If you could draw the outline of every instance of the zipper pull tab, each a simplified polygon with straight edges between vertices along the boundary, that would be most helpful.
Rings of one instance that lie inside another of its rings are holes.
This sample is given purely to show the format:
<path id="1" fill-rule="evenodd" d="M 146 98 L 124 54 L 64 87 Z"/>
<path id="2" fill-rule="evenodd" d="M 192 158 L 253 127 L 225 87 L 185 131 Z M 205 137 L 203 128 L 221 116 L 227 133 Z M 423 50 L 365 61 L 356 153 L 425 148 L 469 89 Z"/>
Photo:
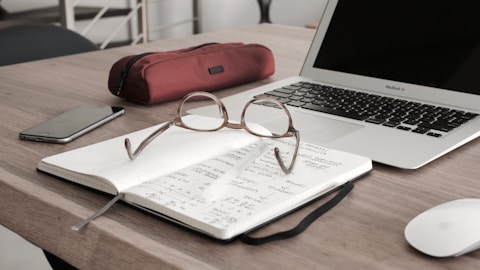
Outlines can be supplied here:
<path id="1" fill-rule="evenodd" d="M 126 65 L 120 74 L 119 79 L 116 86 L 116 95 L 119 96 L 122 90 L 124 83 L 125 80 L 128 74 L 128 69 Z"/>
<path id="2" fill-rule="evenodd" d="M 120 74 L 119 79 L 116 86 L 116 95 L 119 96 L 123 88 L 124 83 L 129 72 L 134 63 L 141 59 L 143 57 L 155 53 L 153 52 L 146 52 L 148 53 L 143 53 L 135 56 L 130 59 L 124 67 Z"/>

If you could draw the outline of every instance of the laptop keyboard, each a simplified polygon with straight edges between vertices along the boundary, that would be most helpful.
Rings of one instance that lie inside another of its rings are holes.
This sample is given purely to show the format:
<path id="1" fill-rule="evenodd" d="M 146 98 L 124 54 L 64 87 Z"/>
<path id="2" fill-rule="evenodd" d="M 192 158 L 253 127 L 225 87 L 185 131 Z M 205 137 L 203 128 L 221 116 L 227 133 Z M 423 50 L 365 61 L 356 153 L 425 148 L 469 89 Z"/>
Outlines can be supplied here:
<path id="1" fill-rule="evenodd" d="M 428 135 L 434 137 L 440 137 L 460 126 L 475 118 L 478 114 L 469 112 L 399 99 L 318 84 L 303 82 L 299 82 L 264 93 L 262 96 L 268 96 L 277 99 L 284 104 L 357 120 L 410 132 Z"/>

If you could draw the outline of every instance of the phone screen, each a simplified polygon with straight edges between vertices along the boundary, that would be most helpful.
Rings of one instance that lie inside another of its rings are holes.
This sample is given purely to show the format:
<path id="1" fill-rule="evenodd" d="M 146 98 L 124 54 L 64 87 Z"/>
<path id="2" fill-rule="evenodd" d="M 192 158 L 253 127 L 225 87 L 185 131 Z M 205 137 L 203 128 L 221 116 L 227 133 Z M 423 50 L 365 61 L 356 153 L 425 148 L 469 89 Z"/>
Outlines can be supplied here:
<path id="1" fill-rule="evenodd" d="M 21 132 L 19 135 L 20 139 L 44 142 L 61 143 L 67 143 L 115 118 L 124 114 L 124 109 L 120 107 L 108 106 L 101 106 L 84 104 L 76 107 L 75 108 L 46 121 Z"/>

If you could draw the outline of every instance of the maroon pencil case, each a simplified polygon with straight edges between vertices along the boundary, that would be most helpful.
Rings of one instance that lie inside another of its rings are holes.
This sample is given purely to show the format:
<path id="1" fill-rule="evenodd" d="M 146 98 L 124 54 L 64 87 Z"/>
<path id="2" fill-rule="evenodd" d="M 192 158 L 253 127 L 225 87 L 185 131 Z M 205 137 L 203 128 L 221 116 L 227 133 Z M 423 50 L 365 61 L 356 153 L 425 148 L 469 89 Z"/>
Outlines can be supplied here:
<path id="1" fill-rule="evenodd" d="M 229 43 L 209 43 L 184 49 L 164 52 L 151 52 L 127 56 L 115 62 L 111 68 L 108 81 L 108 88 L 112 94 L 141 104 L 153 104 L 179 98 L 192 91 L 212 91 L 269 77 L 274 73 L 275 69 L 273 54 L 269 48 L 259 44 Z"/>

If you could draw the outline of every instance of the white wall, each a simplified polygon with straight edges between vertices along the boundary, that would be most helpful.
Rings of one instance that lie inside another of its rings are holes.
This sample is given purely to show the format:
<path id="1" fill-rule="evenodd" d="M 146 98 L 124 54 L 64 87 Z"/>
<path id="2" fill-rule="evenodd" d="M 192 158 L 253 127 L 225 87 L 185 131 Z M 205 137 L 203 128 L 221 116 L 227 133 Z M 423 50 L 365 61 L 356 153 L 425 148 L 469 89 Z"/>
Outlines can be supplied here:
<path id="1" fill-rule="evenodd" d="M 257 0 L 199 0 L 201 21 L 200 25 L 202 32 L 216 31 L 256 24 L 260 21 L 260 11 Z M 303 27 L 307 24 L 313 23 L 319 19 L 323 10 L 327 0 L 272 0 L 270 11 L 270 17 L 273 23 Z M 160 25 L 188 19 L 192 14 L 192 0 L 150 0 L 149 9 L 149 21 L 153 29 L 155 25 Z M 167 30 L 151 33 L 152 39 L 171 38 L 191 34 L 192 24 L 184 24 Z M 161 12 L 167 10 L 170 12 Z"/>
<path id="2" fill-rule="evenodd" d="M 190 35 L 193 33 L 193 23 L 191 22 L 193 15 L 192 0 L 148 0 L 148 7 L 149 35 L 150 40 L 168 39 Z M 175 25 L 166 29 L 162 28 L 169 25 Z"/>
<path id="3" fill-rule="evenodd" d="M 216 31 L 256 24 L 260 18 L 260 11 L 256 0 L 199 0 L 201 21 L 200 25 L 203 32 Z M 148 17 L 150 30 L 150 40 L 167 39 L 191 35 L 193 27 L 191 22 L 180 24 L 167 29 L 162 29 L 158 27 L 185 21 L 192 17 L 192 0 L 148 0 Z M 318 20 L 327 0 L 273 0 L 270 11 L 270 18 L 275 23 L 302 27 Z M 40 7 L 57 5 L 59 0 L 2 0 L 2 4 L 8 11 L 16 11 Z M 87 37 L 97 42 L 101 42 L 102 38 L 110 33 L 118 24 L 118 19 L 104 19 L 101 24 L 86 34 Z M 99 6 L 110 0 L 81 0 L 79 5 L 92 6 Z M 112 0 L 112 6 L 125 7 L 129 0 Z M 128 33 L 125 29 L 114 40 L 124 40 Z M 79 22 L 76 27 L 79 32 L 86 26 L 86 22 Z"/>
<path id="4" fill-rule="evenodd" d="M 202 4 L 202 30 L 206 32 L 244 26 L 258 23 L 260 19 L 260 11 L 256 0 L 201 0 Z M 301 27 L 314 22 L 320 18 L 320 14 L 323 10 L 327 0 L 272 0 L 270 11 L 270 18 L 273 23 L 297 26 Z"/>

